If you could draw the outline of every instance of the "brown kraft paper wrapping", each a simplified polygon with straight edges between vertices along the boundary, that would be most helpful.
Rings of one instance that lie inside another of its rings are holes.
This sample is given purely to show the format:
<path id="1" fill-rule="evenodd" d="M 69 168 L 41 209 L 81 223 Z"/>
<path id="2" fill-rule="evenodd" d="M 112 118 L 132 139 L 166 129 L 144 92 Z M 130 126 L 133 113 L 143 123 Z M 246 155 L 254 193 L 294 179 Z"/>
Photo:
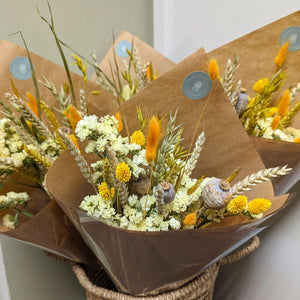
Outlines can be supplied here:
<path id="1" fill-rule="evenodd" d="M 253 84 L 258 80 L 265 77 L 270 78 L 275 70 L 274 60 L 280 49 L 279 39 L 282 32 L 287 28 L 293 26 L 300 26 L 300 10 L 235 40 L 217 49 L 210 52 L 209 57 L 217 59 L 220 68 L 224 68 L 228 59 L 233 59 L 235 54 L 241 55 L 240 66 L 234 76 L 237 81 L 242 79 L 242 86 L 245 87 L 250 95 L 254 95 L 252 88 Z M 279 141 L 270 141 L 263 138 L 253 140 L 255 146 L 260 154 L 263 161 L 267 167 L 274 167 L 279 164 L 283 165 L 287 163 L 289 167 L 294 167 L 300 160 L 300 144 L 296 144 Z M 277 98 L 281 95 L 285 89 L 296 86 L 300 81 L 300 50 L 292 52 L 288 52 L 282 67 L 287 72 L 288 76 L 284 84 L 281 88 L 281 93 L 277 91 Z M 300 129 L 300 112 L 294 118 L 290 126 Z M 299 95 L 294 102 L 299 101 Z"/>
<path id="2" fill-rule="evenodd" d="M 94 194 L 93 189 L 82 176 L 74 160 L 67 150 L 56 161 L 49 170 L 46 179 L 46 184 L 49 191 L 73 223 L 96 256 L 101 262 L 116 285 L 121 290 L 130 294 L 137 295 L 154 294 L 166 289 L 171 289 L 172 283 L 180 281 L 182 285 L 212 263 L 216 261 L 268 225 L 274 213 L 283 208 L 287 202 L 287 195 L 274 198 L 272 185 L 266 182 L 253 188 L 247 195 L 251 200 L 255 197 L 268 197 L 272 202 L 272 208 L 264 218 L 252 222 L 245 218 L 237 217 L 227 218 L 218 226 L 202 229 L 161 232 L 141 232 L 125 230 L 111 226 L 91 218 L 79 209 L 79 205 L 85 195 Z M 238 164 L 243 169 L 238 176 L 237 181 L 265 167 L 227 99 L 219 82 L 213 82 L 213 88 L 210 95 L 201 100 L 191 100 L 184 95 L 181 88 L 183 81 L 188 74 L 195 71 L 207 71 L 208 58 L 202 48 L 156 80 L 122 105 L 122 110 L 128 122 L 130 132 L 139 127 L 136 112 L 136 105 L 141 106 L 144 115 L 150 116 L 157 113 L 168 118 L 169 113 L 178 110 L 177 124 L 183 124 L 183 143 L 188 148 L 198 119 L 209 96 L 209 100 L 199 127 L 198 134 L 205 129 L 206 139 L 205 146 L 201 153 L 198 165 L 193 175 L 198 178 L 202 175 L 226 178 Z M 67 176 L 61 174 L 60 169 L 64 169 Z M 64 185 L 60 184 L 64 179 Z"/>
<path id="3" fill-rule="evenodd" d="M 107 53 L 101 62 L 99 66 L 110 79 L 112 79 L 110 66 L 109 63 L 114 67 L 114 49 L 120 41 L 125 41 L 131 44 L 133 39 L 134 46 L 138 49 L 141 59 L 143 63 L 151 62 L 153 66 L 154 71 L 158 71 L 160 75 L 171 69 L 175 64 L 175 63 L 165 57 L 157 51 L 141 40 L 137 37 L 126 31 L 123 31 L 117 38 L 115 41 L 115 45 L 112 45 Z M 126 58 L 120 57 L 116 52 L 116 58 L 118 65 L 121 71 L 123 68 L 123 60 L 128 61 L 128 57 Z M 91 79 L 92 81 L 96 81 L 96 75 L 94 74 Z M 124 82 L 125 82 L 123 78 L 120 79 Z M 132 71 L 132 75 L 134 75 L 134 71 Z"/>
<path id="4" fill-rule="evenodd" d="M 93 254 L 85 244 L 80 236 L 74 227 L 55 202 L 51 201 L 50 198 L 43 190 L 5 182 L 0 194 L 5 194 L 10 191 L 21 192 L 27 191 L 31 199 L 27 207 L 29 212 L 35 215 L 32 219 L 20 216 L 19 223 L 15 230 L 8 231 L 4 226 L 1 226 L 1 233 L 27 243 L 29 243 L 65 258 L 79 262 L 94 263 L 95 261 Z M 2 40 L 0 44 L 0 96 L 3 101 L 7 101 L 3 97 L 6 92 L 12 92 L 10 78 L 12 78 L 22 98 L 26 101 L 26 92 L 28 91 L 35 95 L 34 85 L 31 79 L 25 81 L 14 78 L 10 71 L 10 62 L 15 58 L 19 56 L 27 56 L 26 50 L 7 41 Z M 101 89 L 89 80 L 86 85 L 86 96 L 89 97 L 89 108 L 91 114 L 97 112 L 99 116 L 106 114 L 117 107 L 117 101 L 115 97 L 109 93 Z M 37 80 L 43 80 L 42 76 L 44 75 L 53 82 L 57 89 L 67 80 L 66 74 L 64 68 L 31 52 L 30 53 L 34 66 Z M 39 83 L 39 90 L 41 99 L 44 100 L 56 115 L 58 119 L 61 119 L 60 115 L 53 109 L 57 104 L 51 92 Z M 79 102 L 79 88 L 83 88 L 83 80 L 79 75 L 72 73 L 74 90 Z M 22 177 L 15 175 L 11 179 L 33 185 L 31 181 L 28 182 Z M 99 96 L 92 96 L 90 92 L 94 90 L 100 90 Z"/>

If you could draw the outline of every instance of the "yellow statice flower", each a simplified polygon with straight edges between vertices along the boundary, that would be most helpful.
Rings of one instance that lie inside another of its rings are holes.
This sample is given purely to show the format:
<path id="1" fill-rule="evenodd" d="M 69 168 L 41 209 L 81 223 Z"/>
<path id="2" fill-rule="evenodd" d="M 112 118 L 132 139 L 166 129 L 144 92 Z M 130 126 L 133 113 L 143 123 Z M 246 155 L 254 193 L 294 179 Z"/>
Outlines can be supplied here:
<path id="1" fill-rule="evenodd" d="M 109 189 L 109 188 L 106 182 L 102 182 L 99 186 L 99 188 L 98 186 L 100 196 L 105 200 L 109 200 L 114 197 L 115 191 L 115 189 L 113 188 Z"/>
<path id="2" fill-rule="evenodd" d="M 252 200 L 248 203 L 248 211 L 251 216 L 254 215 L 259 215 L 263 213 L 271 207 L 271 203 L 270 200 L 262 198 L 256 198 Z"/>
<path id="3" fill-rule="evenodd" d="M 259 79 L 253 86 L 253 90 L 258 94 L 262 93 L 265 87 L 268 83 L 268 78 L 261 78 L 263 79 Z"/>
<path id="4" fill-rule="evenodd" d="M 188 226 L 195 225 L 196 223 L 196 213 L 191 213 L 189 214 L 185 217 L 183 222 L 184 224 L 184 225 Z"/>
<path id="5" fill-rule="evenodd" d="M 227 209 L 230 214 L 237 215 L 243 213 L 247 206 L 247 197 L 245 196 L 237 196 L 229 202 Z"/>
<path id="6" fill-rule="evenodd" d="M 128 182 L 130 180 L 131 176 L 131 174 L 129 166 L 124 162 L 121 163 L 117 165 L 115 173 L 117 179 L 121 182 Z"/>
<path id="7" fill-rule="evenodd" d="M 144 133 L 140 130 L 137 130 L 136 132 L 135 130 L 131 137 L 131 143 L 135 143 L 141 146 L 143 146 L 145 143 L 145 137 Z"/>

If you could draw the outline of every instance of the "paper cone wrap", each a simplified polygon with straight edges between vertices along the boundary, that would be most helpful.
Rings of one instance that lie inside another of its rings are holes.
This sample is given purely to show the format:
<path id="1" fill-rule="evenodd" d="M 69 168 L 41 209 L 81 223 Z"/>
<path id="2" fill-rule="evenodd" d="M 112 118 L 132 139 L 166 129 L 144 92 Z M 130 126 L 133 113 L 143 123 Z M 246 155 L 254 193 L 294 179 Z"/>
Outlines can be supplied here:
<path id="1" fill-rule="evenodd" d="M 19 192 L 27 191 L 31 199 L 27 207 L 29 212 L 35 216 L 31 219 L 20 215 L 19 224 L 14 230 L 9 231 L 3 226 L 1 226 L 1 233 L 24 242 L 31 244 L 70 260 L 94 264 L 96 260 L 91 252 L 67 217 L 57 205 L 43 190 L 5 182 L 4 189 L 0 192 L 4 194 L 10 191 Z M 7 100 L 3 98 L 5 92 L 13 92 L 11 86 L 10 77 L 20 93 L 20 97 L 26 100 L 26 92 L 30 92 L 35 95 L 34 86 L 31 77 L 26 80 L 22 80 L 15 78 L 11 72 L 11 63 L 15 58 L 20 57 L 26 58 L 27 54 L 25 49 L 7 41 L 2 40 L 0 44 L 0 96 L 3 101 Z M 89 104 L 90 114 L 96 112 L 103 115 L 117 108 L 117 101 L 114 96 L 89 81 L 83 87 L 83 81 L 80 75 L 72 73 L 72 77 L 77 101 L 79 101 L 79 88 L 85 88 Z M 67 82 L 67 77 L 64 68 L 40 56 L 30 52 L 31 57 L 35 70 L 37 80 L 43 80 L 42 76 L 44 75 L 53 82 L 57 89 L 65 82 Z M 55 114 L 57 118 L 61 121 L 61 115 L 54 110 L 58 105 L 50 91 L 39 83 L 39 90 L 41 99 L 46 102 Z M 24 181 L 24 177 L 15 174 L 11 179 L 33 185 L 33 182 Z M 100 91 L 99 96 L 92 96 L 90 92 L 94 90 Z"/>
<path id="2" fill-rule="evenodd" d="M 123 68 L 123 62 L 125 59 L 128 63 L 129 57 L 125 54 L 126 46 L 131 48 L 132 39 L 134 46 L 138 49 L 141 59 L 143 63 L 151 62 L 153 66 L 154 71 L 158 71 L 160 75 L 171 69 L 175 64 L 175 63 L 165 57 L 157 51 L 137 37 L 126 31 L 123 31 L 117 38 L 114 45 L 112 45 L 107 53 L 101 62 L 99 66 L 110 79 L 112 79 L 110 64 L 114 67 L 114 48 L 115 50 L 117 63 L 121 71 Z M 96 81 L 96 75 L 94 74 L 91 79 L 92 81 Z M 121 77 L 122 82 L 125 83 L 125 80 Z M 134 76 L 134 71 L 132 71 L 132 75 Z"/>
<path id="3" fill-rule="evenodd" d="M 235 54 L 241 55 L 240 61 L 240 65 L 234 76 L 237 81 L 242 79 L 242 87 L 246 88 L 249 95 L 255 95 L 252 89 L 253 84 L 258 80 L 262 78 L 270 78 L 275 70 L 274 60 L 279 51 L 281 46 L 279 42 L 281 34 L 288 28 L 294 26 L 300 26 L 300 11 L 296 12 L 265 26 L 210 52 L 209 56 L 216 59 L 220 67 L 225 69 L 225 66 L 228 59 L 233 59 Z M 300 143 L 296 144 L 292 143 L 274 140 L 269 140 L 262 138 L 255 138 L 253 140 L 256 148 L 260 154 L 263 161 L 267 167 L 274 167 L 279 164 L 288 164 L 289 167 L 295 167 L 300 160 Z M 288 76 L 281 88 L 282 93 L 277 92 L 276 102 L 285 89 L 296 86 L 300 81 L 300 50 L 288 52 L 282 67 L 286 72 Z M 300 129 L 300 112 L 292 120 L 291 126 Z M 300 98 L 299 94 L 294 103 L 298 102 Z"/>
<path id="4" fill-rule="evenodd" d="M 237 247 L 269 224 L 274 214 L 285 206 L 288 195 L 274 198 L 272 184 L 267 182 L 253 188 L 247 195 L 251 199 L 262 196 L 270 199 L 273 204 L 271 209 L 262 219 L 251 221 L 245 217 L 236 217 L 226 218 L 217 226 L 211 228 L 161 232 L 140 232 L 126 230 L 110 226 L 100 221 L 91 218 L 78 208 L 85 195 L 94 194 L 92 187 L 85 180 L 70 153 L 66 151 L 57 159 L 48 172 L 46 179 L 47 188 L 59 205 L 71 220 L 93 252 L 101 262 L 116 285 L 121 290 L 133 295 L 141 295 L 154 294 L 171 288 L 175 281 L 179 286 Z M 139 127 L 136 111 L 136 106 L 140 106 L 145 116 L 149 117 L 157 113 L 161 116 L 167 118 L 170 113 L 178 110 L 177 123 L 183 125 L 183 145 L 188 149 L 199 116 L 203 113 L 197 134 L 204 130 L 206 137 L 206 141 L 193 177 L 198 178 L 203 174 L 223 178 L 227 178 L 236 166 L 241 166 L 242 171 L 235 180 L 242 180 L 245 176 L 265 168 L 252 143 L 241 124 L 225 95 L 221 86 L 218 81 L 213 82 L 213 86 L 210 95 L 200 100 L 192 100 L 185 96 L 182 90 L 182 84 L 187 76 L 196 71 L 207 71 L 208 58 L 202 48 L 185 60 L 157 79 L 122 105 L 123 116 L 127 119 L 130 133 Z M 94 161 L 94 158 L 87 155 L 85 159 Z M 63 168 L 67 176 L 60 173 Z M 207 107 L 203 110 L 207 101 Z"/>

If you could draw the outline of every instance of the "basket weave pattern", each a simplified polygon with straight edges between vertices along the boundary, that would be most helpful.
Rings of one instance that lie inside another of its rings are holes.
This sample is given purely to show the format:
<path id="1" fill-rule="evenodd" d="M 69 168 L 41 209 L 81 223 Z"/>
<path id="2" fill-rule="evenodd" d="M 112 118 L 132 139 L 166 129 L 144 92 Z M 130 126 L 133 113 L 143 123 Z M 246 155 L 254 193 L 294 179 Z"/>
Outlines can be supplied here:
<path id="1" fill-rule="evenodd" d="M 86 292 L 87 300 L 179 300 L 183 299 L 188 300 L 211 300 L 213 295 L 215 281 L 219 271 L 220 266 L 238 261 L 251 253 L 259 246 L 260 242 L 259 238 L 255 236 L 248 245 L 223 258 L 217 263 L 208 268 L 196 278 L 181 286 L 179 281 L 178 285 L 174 290 L 165 292 L 154 296 L 145 296 L 141 297 L 128 295 L 117 291 L 110 279 L 106 274 L 104 270 L 96 271 L 89 268 L 85 268 L 79 264 L 72 263 L 73 272 L 74 272 L 79 282 Z"/>

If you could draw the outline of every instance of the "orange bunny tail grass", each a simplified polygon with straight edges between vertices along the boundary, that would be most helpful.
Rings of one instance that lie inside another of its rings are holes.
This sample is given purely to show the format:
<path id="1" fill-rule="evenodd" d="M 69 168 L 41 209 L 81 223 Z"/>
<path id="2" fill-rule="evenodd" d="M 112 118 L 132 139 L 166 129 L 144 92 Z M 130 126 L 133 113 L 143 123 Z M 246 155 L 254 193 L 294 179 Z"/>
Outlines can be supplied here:
<path id="1" fill-rule="evenodd" d="M 208 70 L 209 76 L 211 80 L 216 80 L 219 76 L 219 70 L 218 65 L 215 59 L 211 59 Z"/>
<path id="2" fill-rule="evenodd" d="M 290 100 L 290 94 L 289 90 L 286 90 L 283 95 L 278 105 L 278 115 L 282 117 L 284 116 L 288 113 Z"/>
<path id="3" fill-rule="evenodd" d="M 77 141 L 77 139 L 75 135 L 73 134 L 72 134 L 68 135 L 68 136 L 73 143 L 80 152 L 81 152 L 79 145 Z"/>
<path id="4" fill-rule="evenodd" d="M 289 41 L 288 41 L 284 44 L 283 44 L 279 52 L 274 61 L 276 66 L 279 68 L 283 63 L 285 59 L 285 57 L 289 47 Z"/>
<path id="5" fill-rule="evenodd" d="M 294 143 L 300 143 L 300 137 L 296 138 L 293 142 Z"/>
<path id="6" fill-rule="evenodd" d="M 157 151 L 161 136 L 161 122 L 159 118 L 159 117 L 154 116 L 150 119 L 148 127 L 147 143 L 146 148 L 146 158 L 148 162 L 149 163 L 154 161 L 156 157 L 157 153 Z"/>
<path id="7" fill-rule="evenodd" d="M 36 98 L 30 93 L 28 92 L 26 92 L 26 95 L 28 99 L 28 101 L 26 101 L 28 106 L 37 117 L 38 117 L 38 107 Z"/>
<path id="8" fill-rule="evenodd" d="M 118 125 L 117 129 L 120 134 L 121 130 L 122 132 L 123 126 L 121 115 L 118 111 L 116 114 L 115 112 L 115 117 L 117 120 L 118 121 Z"/>
<path id="9" fill-rule="evenodd" d="M 272 129 L 275 130 L 277 129 L 281 118 L 278 114 L 278 116 L 274 117 L 272 122 L 271 125 Z"/>
<path id="10" fill-rule="evenodd" d="M 67 108 L 63 113 L 66 118 L 68 119 L 70 124 L 73 131 L 74 133 L 77 124 L 81 119 L 81 117 L 79 113 L 76 108 L 72 105 L 70 104 Z"/>

